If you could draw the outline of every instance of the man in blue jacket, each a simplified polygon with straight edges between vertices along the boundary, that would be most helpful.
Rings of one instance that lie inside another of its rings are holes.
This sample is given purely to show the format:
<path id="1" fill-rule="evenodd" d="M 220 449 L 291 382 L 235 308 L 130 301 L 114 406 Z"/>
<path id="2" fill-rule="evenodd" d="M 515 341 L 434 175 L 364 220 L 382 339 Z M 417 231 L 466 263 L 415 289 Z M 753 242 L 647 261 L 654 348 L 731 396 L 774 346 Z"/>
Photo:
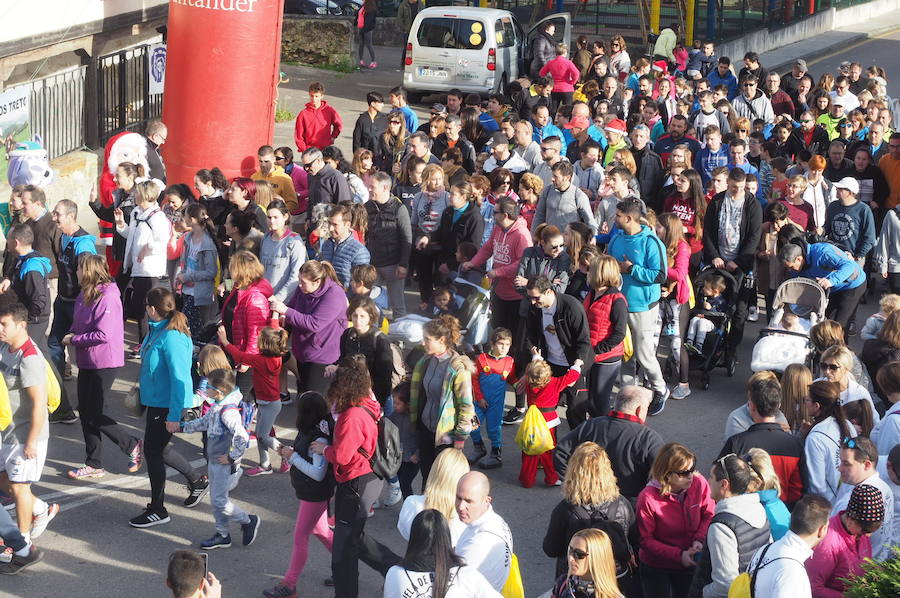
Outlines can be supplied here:
<path id="1" fill-rule="evenodd" d="M 712 89 L 721 84 L 725 86 L 728 90 L 728 101 L 734 100 L 738 93 L 738 82 L 736 77 L 730 70 L 731 62 L 728 57 L 723 56 L 718 59 L 717 67 L 708 73 L 707 78 Z"/>
<path id="2" fill-rule="evenodd" d="M 628 302 L 628 326 L 631 331 L 635 358 L 649 379 L 654 395 L 648 414 L 653 415 L 661 413 L 670 394 L 664 380 L 656 354 L 657 344 L 655 333 L 658 327 L 658 313 L 661 288 L 660 284 L 666 280 L 667 262 L 665 247 L 650 227 L 641 223 L 642 203 L 636 200 L 624 200 L 617 205 L 616 224 L 621 232 L 613 236 L 607 248 L 607 253 L 618 261 L 622 279 L 622 291 Z"/>
<path id="3" fill-rule="evenodd" d="M 332 207 L 328 217 L 331 237 L 322 241 L 320 256 L 322 260 L 330 262 L 334 268 L 340 283 L 346 288 L 349 283 L 352 266 L 370 263 L 370 254 L 367 248 L 354 237 L 351 224 L 351 216 L 349 208 L 340 204 Z"/>
<path id="4" fill-rule="evenodd" d="M 826 318 L 836 320 L 845 330 L 866 288 L 866 277 L 859 264 L 836 246 L 830 243 L 818 243 L 808 244 L 800 237 L 796 237 L 782 247 L 778 255 L 788 277 L 802 276 L 813 279 L 821 285 L 827 292 L 830 288 L 828 305 L 826 311 Z"/>

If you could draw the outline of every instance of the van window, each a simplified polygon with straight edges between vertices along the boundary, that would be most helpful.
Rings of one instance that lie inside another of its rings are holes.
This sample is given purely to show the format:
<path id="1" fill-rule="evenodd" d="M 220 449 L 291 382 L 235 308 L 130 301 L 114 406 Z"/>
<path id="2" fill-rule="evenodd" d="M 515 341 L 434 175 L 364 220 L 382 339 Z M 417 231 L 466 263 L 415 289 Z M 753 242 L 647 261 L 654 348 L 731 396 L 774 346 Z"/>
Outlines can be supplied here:
<path id="1" fill-rule="evenodd" d="M 510 18 L 504 18 L 496 21 L 495 28 L 498 48 L 513 47 L 515 44 L 515 30 Z"/>
<path id="2" fill-rule="evenodd" d="M 458 19 L 441 17 L 422 19 L 417 34 L 417 43 L 423 47 L 448 48 L 471 50 L 481 49 L 484 45 L 486 32 L 484 25 L 481 21 L 465 19 Z"/>

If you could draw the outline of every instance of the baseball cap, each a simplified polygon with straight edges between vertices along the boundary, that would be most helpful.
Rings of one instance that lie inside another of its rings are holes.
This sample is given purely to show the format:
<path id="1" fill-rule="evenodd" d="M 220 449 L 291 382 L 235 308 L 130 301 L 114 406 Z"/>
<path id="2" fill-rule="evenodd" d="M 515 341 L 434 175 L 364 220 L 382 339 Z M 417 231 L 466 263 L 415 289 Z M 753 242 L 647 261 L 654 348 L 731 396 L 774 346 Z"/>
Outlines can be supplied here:
<path id="1" fill-rule="evenodd" d="M 806 61 L 803 59 L 797 59 L 794 64 L 794 66 L 798 67 L 801 71 L 806 72 L 808 71 L 808 67 Z"/>
<path id="2" fill-rule="evenodd" d="M 832 97 L 832 102 L 831 102 L 833 106 L 840 106 L 844 107 L 845 105 L 844 99 L 836 95 Z"/>
<path id="3" fill-rule="evenodd" d="M 443 115 L 447 113 L 447 109 L 443 104 L 439 103 L 434 103 L 430 109 L 431 113 L 439 114 Z"/>
<path id="4" fill-rule="evenodd" d="M 851 177 L 844 177 L 838 181 L 833 184 L 835 188 L 841 188 L 849 190 L 855 194 L 859 194 L 859 183 L 855 178 Z"/>
<path id="5" fill-rule="evenodd" d="M 563 128 L 570 130 L 574 128 L 586 129 L 590 127 L 590 121 L 586 117 L 582 116 L 574 116 L 570 121 L 570 122 L 563 125 Z"/>

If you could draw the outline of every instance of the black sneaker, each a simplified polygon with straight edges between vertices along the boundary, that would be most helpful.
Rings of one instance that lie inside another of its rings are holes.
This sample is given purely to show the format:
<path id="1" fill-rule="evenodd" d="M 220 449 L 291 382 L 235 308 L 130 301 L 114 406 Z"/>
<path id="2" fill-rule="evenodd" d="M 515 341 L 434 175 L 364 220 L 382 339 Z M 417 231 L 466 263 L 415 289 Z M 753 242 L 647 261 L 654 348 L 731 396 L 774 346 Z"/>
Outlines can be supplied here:
<path id="1" fill-rule="evenodd" d="M 292 398 L 290 392 L 286 392 L 284 393 L 280 393 L 280 400 L 282 404 L 286 405 L 291 403 L 292 402 Z"/>
<path id="2" fill-rule="evenodd" d="M 472 456 L 468 457 L 468 461 L 470 465 L 475 464 L 487 455 L 487 449 L 483 443 L 474 443 L 474 451 Z"/>
<path id="3" fill-rule="evenodd" d="M 246 524 L 241 524 L 242 532 L 242 543 L 244 546 L 248 546 L 253 543 L 256 538 L 261 521 L 257 515 L 249 515 L 250 521 Z"/>
<path id="4" fill-rule="evenodd" d="M 856 336 L 858 333 L 858 327 L 855 321 L 850 321 L 847 327 L 847 336 Z"/>
<path id="5" fill-rule="evenodd" d="M 140 515 L 130 520 L 129 523 L 132 527 L 141 528 L 147 528 L 162 524 L 169 523 L 171 520 L 168 513 L 165 509 L 155 509 L 148 504 L 146 510 Z"/>
<path id="6" fill-rule="evenodd" d="M 227 548 L 231 546 L 231 540 L 230 535 L 224 536 L 217 532 L 214 536 L 200 543 L 199 547 L 204 550 L 211 550 L 219 548 Z"/>
<path id="7" fill-rule="evenodd" d="M 27 567 L 32 565 L 42 560 L 44 556 L 44 552 L 32 545 L 30 552 L 27 556 L 20 556 L 13 554 L 11 562 L 0 564 L 0 574 L 7 575 L 15 575 Z"/>
<path id="8" fill-rule="evenodd" d="M 661 394 L 654 391 L 654 397 L 649 407 L 648 413 L 651 417 L 657 415 L 663 412 L 665 405 L 671 394 L 668 388 L 666 388 L 665 392 Z"/>
<path id="9" fill-rule="evenodd" d="M 209 491 L 209 483 L 207 475 L 203 475 L 197 482 L 188 486 L 189 494 L 183 503 L 186 508 L 193 508 L 198 504 Z"/>
<path id="10" fill-rule="evenodd" d="M 78 415 L 73 411 L 66 413 L 61 413 L 58 411 L 50 414 L 48 419 L 49 423 L 53 423 L 72 424 L 78 422 Z"/>
<path id="11" fill-rule="evenodd" d="M 502 419 L 502 423 L 505 425 L 513 425 L 521 422 L 524 418 L 524 411 L 520 411 L 518 408 L 514 407 L 509 409 Z"/>
<path id="12" fill-rule="evenodd" d="M 333 577 L 329 577 L 324 580 L 323 584 L 327 587 L 334 587 L 335 583 Z"/>

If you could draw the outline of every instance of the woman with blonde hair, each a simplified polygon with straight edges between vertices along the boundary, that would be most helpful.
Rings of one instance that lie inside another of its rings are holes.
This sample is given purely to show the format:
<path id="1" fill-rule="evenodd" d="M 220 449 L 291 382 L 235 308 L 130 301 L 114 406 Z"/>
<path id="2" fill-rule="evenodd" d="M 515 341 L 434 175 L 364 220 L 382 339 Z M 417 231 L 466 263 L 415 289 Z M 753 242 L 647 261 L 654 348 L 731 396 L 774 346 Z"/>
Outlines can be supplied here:
<path id="1" fill-rule="evenodd" d="M 70 479 L 83 479 L 101 477 L 105 474 L 101 464 L 101 443 L 103 434 L 117 445 L 129 458 L 128 470 L 133 473 L 140 468 L 142 461 L 142 442 L 133 436 L 104 412 L 104 400 L 109 398 L 119 369 L 124 365 L 124 327 L 119 289 L 110 276 L 105 257 L 94 254 L 82 254 L 79 260 L 77 276 L 81 290 L 75 302 L 71 332 L 62 338 L 61 343 L 73 347 L 78 368 L 78 407 L 87 455 L 84 466 L 68 472 Z"/>
<path id="2" fill-rule="evenodd" d="M 567 475 L 562 487 L 563 499 L 553 509 L 543 543 L 544 554 L 556 560 L 556 576 L 563 575 L 566 569 L 566 551 L 570 541 L 577 530 L 593 526 L 592 522 L 603 521 L 618 524 L 624 534 L 614 542 L 616 576 L 621 578 L 620 582 L 630 582 L 631 549 L 626 534 L 635 521 L 634 511 L 629 501 L 620 494 L 617 481 L 609 457 L 603 447 L 589 441 L 578 445 L 568 462 Z"/>
<path id="3" fill-rule="evenodd" d="M 452 542 L 455 545 L 465 526 L 458 518 L 455 507 L 457 486 L 460 478 L 471 470 L 468 461 L 462 450 L 451 448 L 441 452 L 435 460 L 424 487 L 424 494 L 407 496 L 403 504 L 398 518 L 397 529 L 403 538 L 409 540 L 411 527 L 414 519 L 422 510 L 433 509 L 443 514 L 449 524 Z"/>
<path id="4" fill-rule="evenodd" d="M 551 594 L 552 598 L 620 598 L 622 593 L 615 577 L 613 547 L 608 534 L 598 529 L 584 529 L 574 535 L 568 545 L 567 554 L 568 571 L 558 578 Z"/>
<path id="5" fill-rule="evenodd" d="M 588 271 L 587 280 L 590 289 L 583 302 L 587 318 L 591 346 L 594 350 L 594 360 L 588 372 L 588 391 L 589 395 L 588 408 L 593 418 L 609 414 L 613 387 L 619 378 L 624 352 L 624 341 L 627 330 L 628 308 L 626 299 L 620 290 L 621 278 L 618 262 L 609 255 L 602 255 L 592 261 Z"/>
<path id="6" fill-rule="evenodd" d="M 807 421 L 808 417 L 806 405 L 804 398 L 807 394 L 808 387 L 812 382 L 812 375 L 809 369 L 803 364 L 790 364 L 785 369 L 781 379 L 782 397 L 781 408 L 792 433 L 796 435 L 802 435 L 803 424 Z"/>
<path id="7" fill-rule="evenodd" d="M 685 596 L 690 588 L 696 563 L 695 556 L 703 549 L 707 532 L 715 511 L 715 505 L 707 479 L 697 472 L 696 456 L 686 447 L 677 443 L 670 443 L 663 446 L 656 458 L 650 472 L 650 481 L 638 496 L 636 514 L 638 529 L 640 536 L 640 576 L 644 596 L 658 598 L 679 598 Z"/>
<path id="8" fill-rule="evenodd" d="M 748 465 L 760 482 L 759 488 L 756 492 L 765 510 L 773 540 L 778 540 L 788 531 L 790 524 L 790 513 L 783 501 L 779 498 L 781 491 L 781 483 L 776 473 L 770 456 L 765 450 L 758 448 L 751 448 L 742 458 Z"/>
<path id="9" fill-rule="evenodd" d="M 862 400 L 868 402 L 872 412 L 872 416 L 875 424 L 879 422 L 880 418 L 875 408 L 873 400 L 869 391 L 856 382 L 851 372 L 854 364 L 854 355 L 848 347 L 841 345 L 837 345 L 828 348 L 821 354 L 820 367 L 821 378 L 838 384 L 840 388 L 840 402 L 842 406 L 852 402 Z"/>

